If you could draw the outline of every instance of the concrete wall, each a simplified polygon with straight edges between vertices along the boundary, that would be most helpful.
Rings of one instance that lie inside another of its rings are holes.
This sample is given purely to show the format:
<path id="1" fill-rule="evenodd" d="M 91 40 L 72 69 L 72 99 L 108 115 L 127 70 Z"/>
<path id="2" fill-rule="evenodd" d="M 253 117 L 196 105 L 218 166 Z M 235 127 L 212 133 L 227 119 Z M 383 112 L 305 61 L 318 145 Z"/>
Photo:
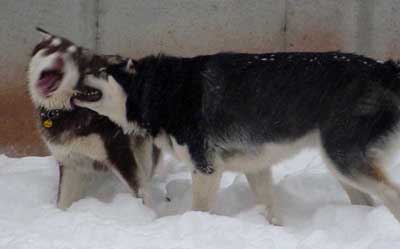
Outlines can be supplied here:
<path id="1" fill-rule="evenodd" d="M 97 9 L 96 1 L 74 0 L 30 0 L 24 1 L 0 0 L 0 49 L 1 53 L 0 58 L 0 153 L 6 153 L 10 155 L 44 155 L 46 151 L 38 136 L 33 116 L 33 109 L 25 87 L 26 71 L 29 55 L 33 47 L 40 40 L 40 35 L 34 30 L 35 26 L 40 26 L 68 37 L 86 46 L 94 48 L 96 33 Z"/>
<path id="2" fill-rule="evenodd" d="M 40 38 L 34 30 L 34 26 L 40 26 L 50 31 L 72 39 L 78 43 L 102 53 L 116 53 L 139 57 L 147 54 L 161 51 L 172 54 L 189 56 L 220 51 L 262 52 L 271 51 L 297 51 L 304 50 L 315 51 L 338 50 L 360 53 L 378 58 L 400 57 L 399 33 L 400 27 L 400 0 L 207 0 L 120 0 L 116 1 L 98 0 L 30 0 L 24 1 L 0 0 L 0 46 L 1 50 L 0 63 L 0 153 L 7 153 L 11 155 L 40 155 L 46 152 L 37 135 L 32 108 L 25 90 L 25 71 L 29 58 L 30 51 Z"/>

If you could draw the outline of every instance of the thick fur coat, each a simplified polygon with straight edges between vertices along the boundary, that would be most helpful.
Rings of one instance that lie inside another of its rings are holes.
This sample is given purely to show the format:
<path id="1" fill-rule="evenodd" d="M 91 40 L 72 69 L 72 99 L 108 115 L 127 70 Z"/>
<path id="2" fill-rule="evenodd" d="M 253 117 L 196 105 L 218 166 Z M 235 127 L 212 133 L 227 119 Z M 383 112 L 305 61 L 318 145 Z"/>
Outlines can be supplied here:
<path id="1" fill-rule="evenodd" d="M 169 145 L 176 154 L 193 166 L 193 209 L 208 210 L 212 205 L 222 170 L 237 170 L 245 172 L 250 184 L 258 197 L 269 209 L 270 222 L 274 222 L 273 199 L 270 167 L 306 147 L 320 147 L 327 164 L 343 185 L 353 203 L 372 205 L 372 200 L 367 194 L 377 195 L 392 212 L 396 218 L 400 219 L 400 190 L 386 175 L 383 168 L 390 153 L 399 149 L 398 143 L 399 133 L 400 67 L 393 61 L 380 62 L 357 54 L 334 52 L 320 53 L 279 53 L 257 54 L 221 53 L 213 55 L 184 58 L 160 55 L 147 57 L 120 64 L 110 64 L 107 68 L 108 77 L 101 79 L 94 77 L 87 77 L 84 84 L 101 90 L 105 97 L 96 103 L 77 101 L 77 105 L 89 108 L 109 117 L 127 130 L 133 124 L 154 137 L 160 146 Z M 127 64 L 131 65 L 131 70 L 127 70 Z"/>

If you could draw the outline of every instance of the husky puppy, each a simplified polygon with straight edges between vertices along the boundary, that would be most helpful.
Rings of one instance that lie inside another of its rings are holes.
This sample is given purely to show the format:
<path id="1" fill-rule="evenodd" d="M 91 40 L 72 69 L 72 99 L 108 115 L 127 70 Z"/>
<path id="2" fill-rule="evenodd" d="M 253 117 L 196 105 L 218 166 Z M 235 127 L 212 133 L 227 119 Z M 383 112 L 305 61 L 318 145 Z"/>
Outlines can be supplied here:
<path id="1" fill-rule="evenodd" d="M 386 175 L 383 168 L 390 153 L 398 150 L 400 113 L 400 67 L 393 61 L 380 62 L 360 55 L 336 52 L 312 53 L 301 52 L 295 53 L 283 52 L 264 54 L 221 53 L 213 55 L 184 58 L 162 55 L 145 57 L 138 60 L 129 60 L 124 64 L 107 66 L 107 77 L 86 75 L 85 85 L 101 90 L 103 96 L 97 101 L 75 100 L 76 105 L 94 110 L 116 122 L 128 132 L 139 130 L 155 138 L 159 147 L 170 146 L 180 158 L 193 165 L 193 210 L 208 211 L 212 206 L 223 170 L 232 170 L 244 172 L 259 201 L 267 207 L 269 222 L 281 223 L 275 212 L 271 173 L 271 166 L 293 155 L 305 147 L 316 147 L 322 150 L 327 166 L 342 184 L 353 204 L 373 205 L 370 193 L 379 197 L 396 218 L 400 221 L 400 189 Z M 132 68 L 129 72 L 123 69 L 127 67 Z"/>
<path id="2" fill-rule="evenodd" d="M 107 118 L 87 109 L 77 107 L 72 104 L 72 99 L 76 98 L 87 101 L 93 101 L 101 98 L 101 92 L 87 87 L 81 87 L 80 80 L 86 72 L 100 71 L 103 66 L 119 60 L 119 56 L 101 56 L 93 55 L 89 51 L 77 46 L 67 39 L 50 34 L 44 30 L 38 29 L 46 38 L 34 48 L 28 71 L 28 85 L 30 96 L 39 114 L 39 127 L 43 138 L 51 153 L 59 163 L 60 178 L 57 206 L 63 209 L 67 208 L 75 201 L 80 199 L 87 189 L 89 184 L 93 177 L 100 176 L 102 171 L 110 169 L 127 184 L 134 194 L 138 194 L 139 188 L 143 188 L 151 177 L 159 156 L 159 149 L 154 149 L 150 138 L 136 134 L 129 136 L 125 134 L 121 128 Z M 97 77 L 101 77 L 101 72 Z"/>

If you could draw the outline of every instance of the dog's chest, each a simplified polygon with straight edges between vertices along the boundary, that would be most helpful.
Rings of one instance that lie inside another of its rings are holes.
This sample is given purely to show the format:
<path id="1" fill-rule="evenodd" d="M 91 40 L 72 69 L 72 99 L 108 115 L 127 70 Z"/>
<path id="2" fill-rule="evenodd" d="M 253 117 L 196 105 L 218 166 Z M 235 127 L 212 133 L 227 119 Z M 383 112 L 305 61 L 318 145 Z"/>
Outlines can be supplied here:
<path id="1" fill-rule="evenodd" d="M 100 124 L 101 120 L 97 120 L 93 114 L 82 111 L 65 111 L 61 110 L 55 115 L 53 110 L 51 111 L 47 111 L 44 116 L 42 110 L 41 114 L 40 125 L 43 137 L 49 149 L 58 160 L 68 157 L 72 154 L 79 154 L 87 156 L 95 160 L 102 161 L 107 159 L 107 154 L 103 139 L 100 134 L 94 131 L 96 127 Z"/>
<path id="2" fill-rule="evenodd" d="M 107 161 L 107 152 L 105 148 L 104 143 L 100 135 L 96 134 L 91 134 L 87 136 L 75 136 L 71 137 L 62 144 L 54 143 L 47 141 L 46 142 L 49 148 L 53 155 L 57 158 L 62 158 L 67 156 L 73 153 L 85 155 L 95 160 L 100 161 Z M 66 131 L 66 136 L 68 136 L 67 133 Z"/>

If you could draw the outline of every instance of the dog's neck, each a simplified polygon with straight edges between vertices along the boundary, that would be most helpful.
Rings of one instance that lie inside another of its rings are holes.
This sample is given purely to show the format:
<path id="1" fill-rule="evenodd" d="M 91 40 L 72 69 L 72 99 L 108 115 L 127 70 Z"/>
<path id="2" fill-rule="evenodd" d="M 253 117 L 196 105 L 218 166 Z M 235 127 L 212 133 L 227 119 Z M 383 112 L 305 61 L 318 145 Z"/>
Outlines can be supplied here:
<path id="1" fill-rule="evenodd" d="M 70 113 L 74 110 L 60 109 L 48 109 L 44 107 L 39 107 L 38 110 L 40 116 L 41 126 L 46 129 L 50 129 L 58 122 L 62 122 L 63 118 L 65 117 L 67 113 Z"/>
<path id="2" fill-rule="evenodd" d="M 136 74 L 131 78 L 131 82 L 126 83 L 117 80 L 125 89 L 128 93 L 127 104 L 127 117 L 129 121 L 136 122 L 149 133 L 154 136 L 163 131 L 169 133 L 173 133 L 172 131 L 177 130 L 179 125 L 197 123 L 192 117 L 200 116 L 201 106 L 202 84 L 200 80 L 201 76 L 198 72 L 201 72 L 204 66 L 205 59 L 190 59 L 159 55 L 160 56 L 148 56 L 138 61 L 138 66 Z M 180 110 L 179 114 L 173 111 L 170 110 Z M 125 88 L 129 85 L 128 89 Z"/>

